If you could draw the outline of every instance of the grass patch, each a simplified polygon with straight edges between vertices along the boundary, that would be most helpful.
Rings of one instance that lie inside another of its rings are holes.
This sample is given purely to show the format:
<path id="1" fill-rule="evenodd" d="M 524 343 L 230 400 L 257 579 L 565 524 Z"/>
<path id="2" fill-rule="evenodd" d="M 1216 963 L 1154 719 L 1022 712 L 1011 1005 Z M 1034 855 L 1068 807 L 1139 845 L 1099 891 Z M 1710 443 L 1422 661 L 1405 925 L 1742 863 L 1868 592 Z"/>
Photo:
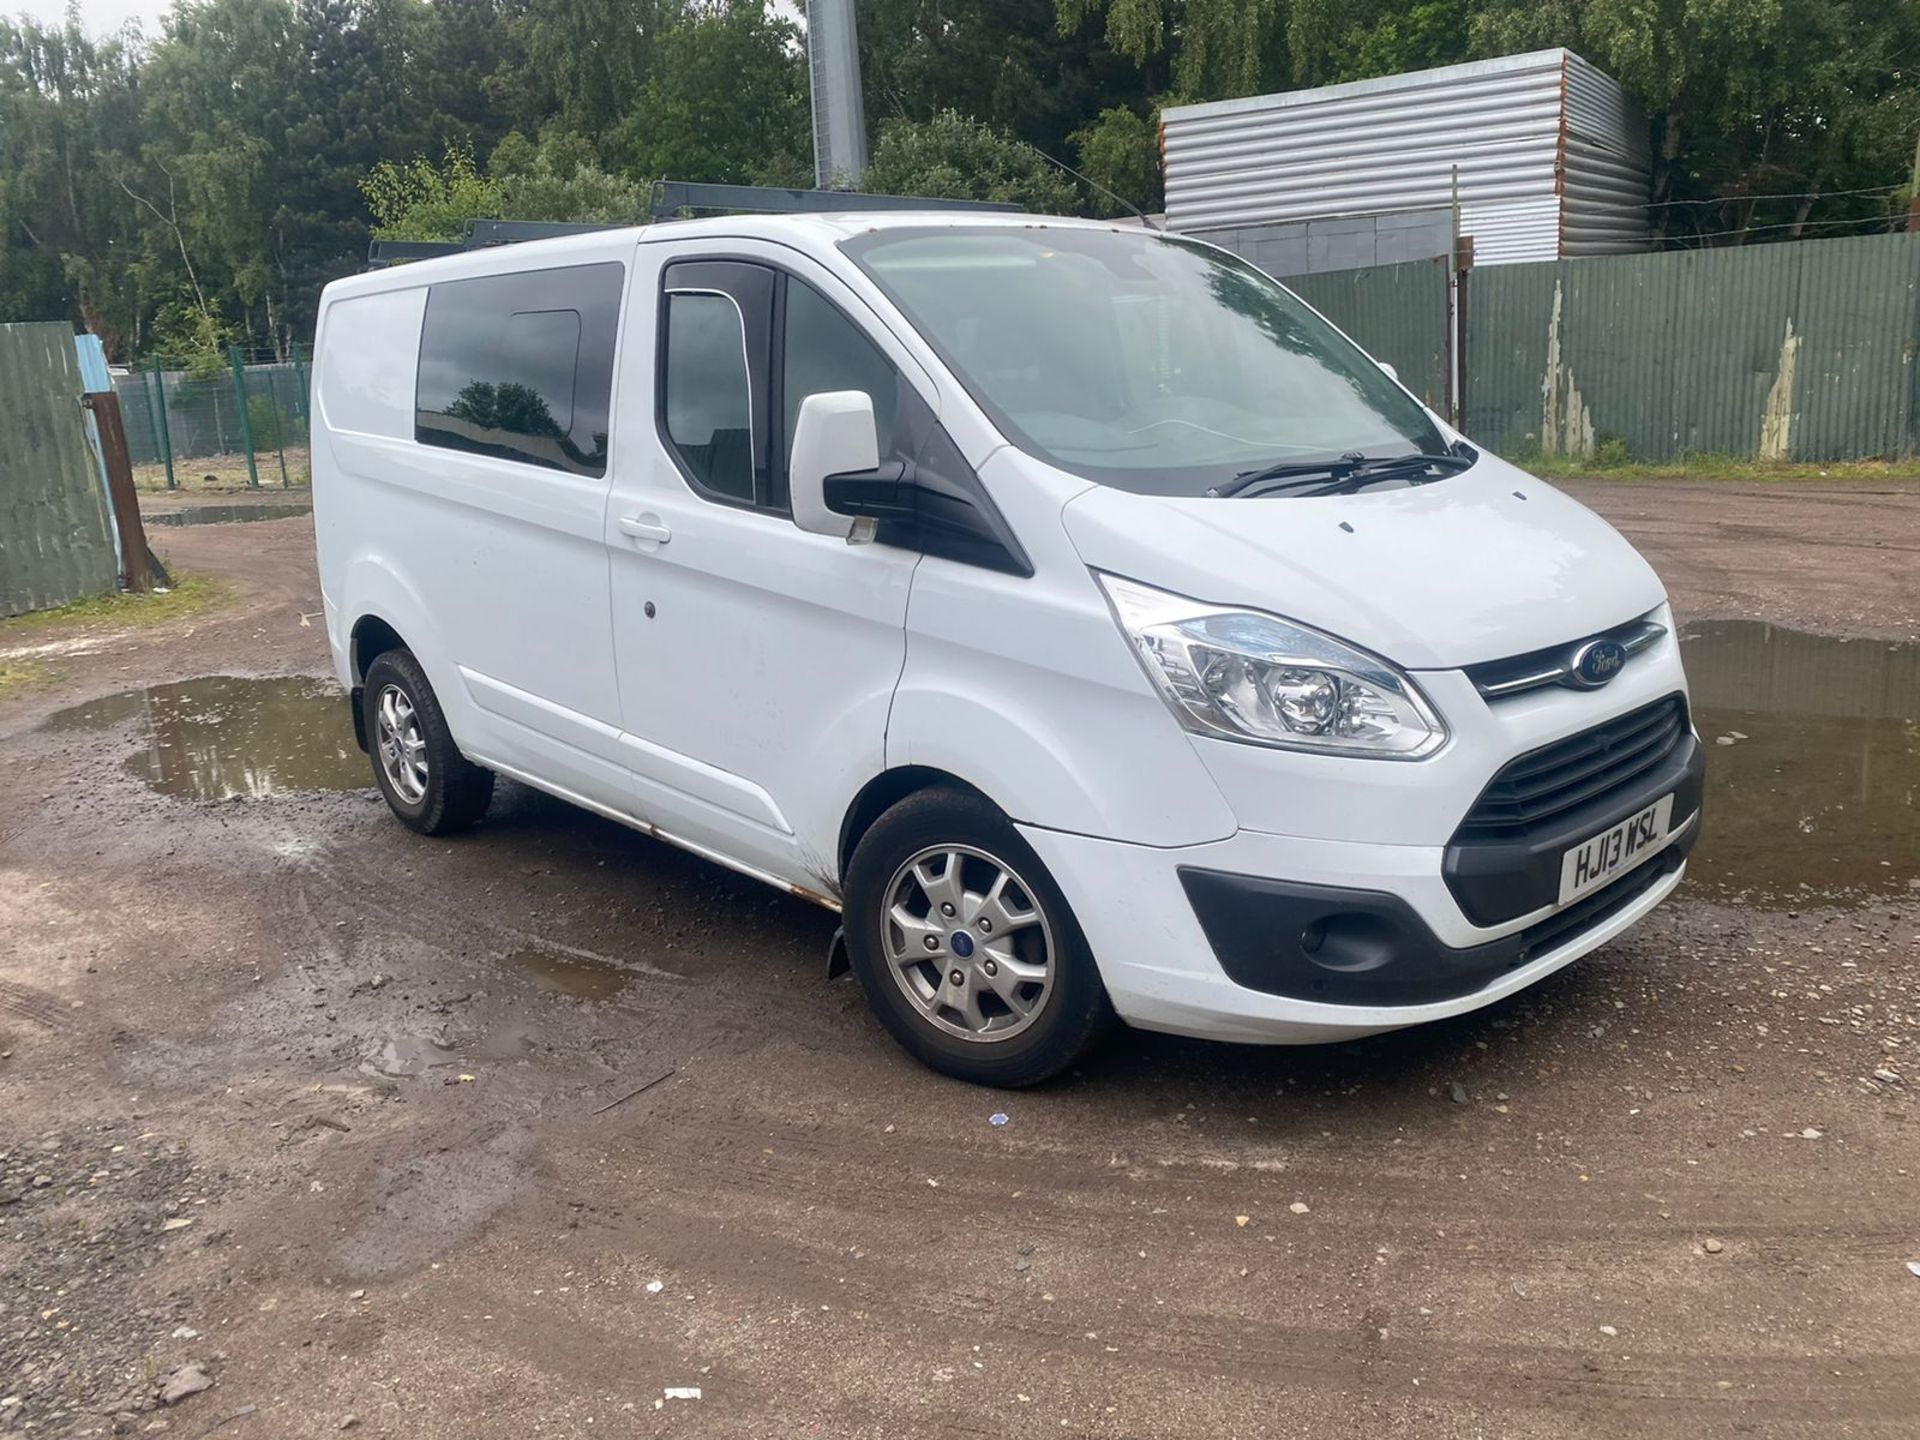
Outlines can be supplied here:
<path id="1" fill-rule="evenodd" d="M 51 682 L 55 673 L 44 662 L 22 659 L 12 660 L 0 659 L 0 697 L 41 688 Z"/>
<path id="2" fill-rule="evenodd" d="M 176 582 L 168 591 L 131 592 L 88 597 L 54 608 L 0 620 L 0 645 L 34 636 L 50 629 L 68 626 L 85 627 L 104 625 L 116 628 L 135 628 L 163 624 L 198 612 L 226 598 L 231 590 L 225 583 L 202 575 L 175 576 Z"/>
<path id="3" fill-rule="evenodd" d="M 163 462 L 134 466 L 135 487 L 143 493 L 230 493 L 250 491 L 247 464 L 244 454 L 174 459 L 174 470 L 178 488 L 169 492 L 166 485 L 166 470 Z M 286 449 L 286 469 L 290 488 L 299 489 L 310 486 L 309 450 L 303 445 Z M 282 488 L 278 452 L 267 450 L 256 457 L 261 493 Z"/>
<path id="4" fill-rule="evenodd" d="M 1729 481 L 1753 483 L 1920 483 L 1920 460 L 1839 462 L 1830 463 L 1774 462 L 1727 456 L 1698 455 L 1665 462 L 1642 462 L 1611 455 L 1592 459 L 1536 454 L 1512 462 L 1546 480 L 1569 479 L 1672 481 Z"/>

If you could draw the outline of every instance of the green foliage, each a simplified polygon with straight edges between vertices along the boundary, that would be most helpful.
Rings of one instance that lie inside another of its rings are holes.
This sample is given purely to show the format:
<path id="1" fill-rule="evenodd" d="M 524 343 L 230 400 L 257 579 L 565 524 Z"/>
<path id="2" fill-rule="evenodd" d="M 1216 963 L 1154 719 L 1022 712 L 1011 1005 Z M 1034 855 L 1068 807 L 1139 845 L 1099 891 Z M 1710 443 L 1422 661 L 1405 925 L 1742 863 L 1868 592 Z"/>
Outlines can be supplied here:
<path id="1" fill-rule="evenodd" d="M 1348 81 L 1552 46 L 1567 46 L 1619 79 L 1649 119 L 1654 160 L 1653 193 L 1657 233 L 1738 244 L 1754 225 L 1760 238 L 1863 232 L 1860 224 L 1896 213 L 1885 191 L 1905 179 L 1920 126 L 1920 5 L 1879 0 L 1055 0 L 1056 21 L 1064 33 L 1103 21 L 1108 44 L 1139 66 L 1147 91 L 1165 104 Z M 1170 66 L 1171 85 L 1157 83 L 1161 66 Z M 1868 196 L 1833 195 L 1862 188 L 1879 192 Z M 1773 201 L 1717 198 L 1780 195 Z"/>
<path id="2" fill-rule="evenodd" d="M 1008 134 L 951 111 L 941 111 L 925 122 L 894 120 L 882 126 L 862 187 L 877 193 L 1013 203 L 1038 213 L 1071 214 L 1081 208 L 1074 183 L 1028 144 Z"/>
<path id="3" fill-rule="evenodd" d="M 1099 186 L 1146 212 L 1159 209 L 1161 189 L 1157 124 L 1122 106 L 1104 110 L 1094 122 L 1071 137 L 1078 155 L 1079 169 Z M 1089 202 L 1094 213 L 1105 216 L 1126 213 L 1126 208 L 1110 196 L 1095 192 Z"/>
<path id="4" fill-rule="evenodd" d="M 811 172 L 806 62 L 792 12 L 767 0 L 176 0 L 156 32 L 91 36 L 76 21 L 0 20 L 0 321 L 64 318 L 99 333 L 116 362 L 161 353 L 217 370 L 229 341 L 280 350 L 310 337 L 320 287 L 363 265 L 367 237 L 448 239 L 473 217 L 637 222 L 655 178 L 805 184 Z M 1161 203 L 1155 115 L 1165 105 L 1348 80 L 1563 44 L 1617 76 L 1649 117 L 1657 230 L 1678 244 L 1854 233 L 1899 211 L 1920 124 L 1920 5 L 1913 0 L 1028 0 L 858 0 L 864 100 L 876 137 L 873 188 L 1006 199 L 1045 211 L 1124 208 L 1071 182 L 1034 153 L 1059 157 L 1145 210 Z M 1811 199 L 1800 192 L 1871 192 Z"/>
<path id="5" fill-rule="evenodd" d="M 758 4 L 696 6 L 658 38 L 652 67 L 632 109 L 617 124 L 606 148 L 633 173 L 654 178 L 696 178 L 713 182 L 794 185 L 810 184 L 812 173 L 807 81 L 795 26 Z"/>
<path id="6" fill-rule="evenodd" d="M 373 235 L 384 240 L 451 241 L 459 239 L 468 221 L 478 218 L 633 224 L 646 220 L 649 186 L 602 171 L 591 146 L 579 137 L 553 129 L 537 145 L 516 132 L 506 135 L 495 149 L 483 175 L 468 148 L 452 145 L 438 165 L 420 156 L 405 164 L 382 161 L 360 185 L 374 219 Z"/>
<path id="7" fill-rule="evenodd" d="M 582 138 L 556 129 L 548 131 L 537 145 L 515 131 L 504 138 L 491 157 L 488 168 L 500 192 L 500 218 L 612 224 L 639 224 L 647 219 L 650 184 L 602 170 L 590 145 Z"/>
<path id="8" fill-rule="evenodd" d="M 478 173 L 470 147 L 450 145 L 440 166 L 420 156 L 404 164 L 382 160 L 361 182 L 361 189 L 374 222 L 372 233 L 382 239 L 413 241 L 449 241 L 458 239 L 467 221 L 476 218 L 499 218 L 503 215 L 501 183 Z"/>

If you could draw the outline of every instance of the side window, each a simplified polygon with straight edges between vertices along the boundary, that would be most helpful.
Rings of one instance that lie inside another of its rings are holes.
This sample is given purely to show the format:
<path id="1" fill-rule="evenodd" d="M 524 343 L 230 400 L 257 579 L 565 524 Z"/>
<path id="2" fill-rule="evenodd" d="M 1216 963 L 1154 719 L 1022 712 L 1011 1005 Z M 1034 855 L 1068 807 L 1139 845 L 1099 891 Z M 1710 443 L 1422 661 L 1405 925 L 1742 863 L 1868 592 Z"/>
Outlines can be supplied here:
<path id="1" fill-rule="evenodd" d="M 429 287 L 416 383 L 415 439 L 422 444 L 503 458 L 594 478 L 605 475 L 614 347 L 624 281 L 624 265 L 610 262 L 445 282 Z"/>
<path id="2" fill-rule="evenodd" d="M 694 478 L 711 491 L 747 502 L 754 501 L 756 459 L 752 418 L 752 396 L 744 315 L 731 294 L 688 290 L 671 292 L 666 296 L 664 410 L 667 435 Z"/>
<path id="3" fill-rule="evenodd" d="M 881 457 L 885 458 L 895 450 L 894 435 L 900 380 L 896 369 L 850 319 L 804 282 L 788 279 L 783 344 L 783 457 L 790 453 L 801 401 L 812 394 L 842 390 L 861 390 L 872 398 Z M 782 472 L 780 490 L 784 500 L 786 476 Z"/>

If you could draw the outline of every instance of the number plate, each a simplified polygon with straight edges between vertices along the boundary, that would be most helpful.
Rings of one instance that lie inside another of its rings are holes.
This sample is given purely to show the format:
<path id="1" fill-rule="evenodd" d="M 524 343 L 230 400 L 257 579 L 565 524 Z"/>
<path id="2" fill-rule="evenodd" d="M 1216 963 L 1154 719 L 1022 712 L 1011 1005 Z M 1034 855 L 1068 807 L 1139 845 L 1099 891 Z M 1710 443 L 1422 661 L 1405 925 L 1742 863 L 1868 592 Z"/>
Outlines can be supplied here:
<path id="1" fill-rule="evenodd" d="M 1564 853 L 1559 901 L 1562 906 L 1623 874 L 1660 847 L 1668 833 L 1673 797 L 1671 793 L 1627 819 Z"/>

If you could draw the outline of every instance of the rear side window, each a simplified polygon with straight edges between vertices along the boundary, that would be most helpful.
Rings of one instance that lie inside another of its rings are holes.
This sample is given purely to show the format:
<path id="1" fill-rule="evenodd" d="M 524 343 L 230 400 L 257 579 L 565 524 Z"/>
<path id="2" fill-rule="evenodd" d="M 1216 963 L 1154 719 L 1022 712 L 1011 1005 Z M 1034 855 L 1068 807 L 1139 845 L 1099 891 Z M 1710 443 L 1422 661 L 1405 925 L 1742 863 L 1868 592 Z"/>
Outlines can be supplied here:
<path id="1" fill-rule="evenodd" d="M 624 277 L 623 265 L 609 262 L 447 282 L 430 287 L 423 326 L 416 391 L 415 438 L 419 443 L 507 459 L 586 476 L 605 475 L 613 355 Z"/>

